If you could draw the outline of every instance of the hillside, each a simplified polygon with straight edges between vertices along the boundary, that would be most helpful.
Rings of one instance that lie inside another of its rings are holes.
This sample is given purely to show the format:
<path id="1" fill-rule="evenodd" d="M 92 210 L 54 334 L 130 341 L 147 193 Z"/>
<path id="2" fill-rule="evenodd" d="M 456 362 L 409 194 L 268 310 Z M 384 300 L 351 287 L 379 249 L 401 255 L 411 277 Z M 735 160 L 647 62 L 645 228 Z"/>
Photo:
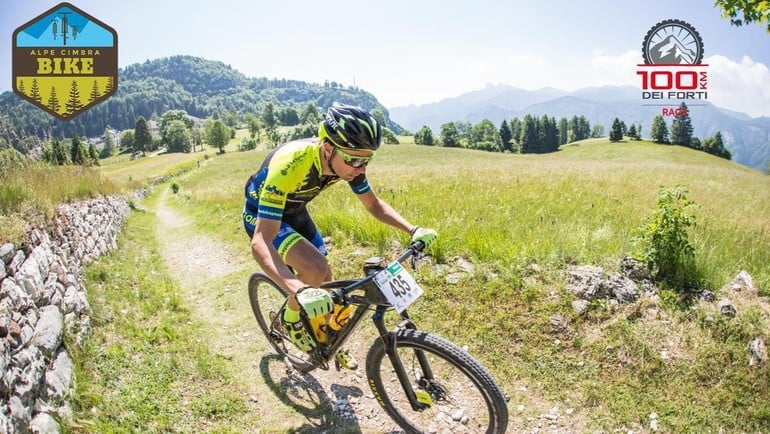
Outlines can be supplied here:
<path id="1" fill-rule="evenodd" d="M 660 114 L 660 107 L 643 106 L 639 90 L 630 86 L 607 86 L 581 89 L 574 92 L 567 92 L 549 88 L 533 91 L 529 91 L 503 85 L 489 86 L 483 89 L 427 105 L 390 108 L 391 117 L 410 131 L 416 131 L 424 125 L 429 126 L 437 135 L 443 122 L 459 121 L 475 123 L 486 118 L 499 125 L 503 119 L 522 118 L 527 114 L 539 116 L 546 115 L 557 118 L 583 115 L 593 124 L 603 125 L 607 133 L 615 117 L 623 120 L 627 125 L 642 124 L 642 136 L 649 136 L 651 123 L 656 114 Z M 721 131 L 727 149 L 731 151 L 733 161 L 757 169 L 766 170 L 770 159 L 770 118 L 751 118 L 744 114 L 721 109 L 707 102 L 704 106 L 690 106 L 694 136 L 703 139 Z"/>
<path id="2" fill-rule="evenodd" d="M 345 87 L 334 82 L 322 84 L 307 83 L 303 81 L 247 77 L 223 63 L 190 56 L 175 56 L 127 66 L 119 71 L 118 91 L 114 96 L 70 121 L 62 122 L 19 98 L 11 91 L 0 94 L 0 112 L 8 114 L 11 124 L 18 133 L 34 134 L 42 137 L 78 134 L 89 137 L 101 135 L 107 126 L 118 129 L 133 128 L 139 115 L 148 119 L 155 115 L 160 115 L 170 109 L 184 109 L 188 114 L 198 117 L 206 117 L 217 111 L 221 113 L 233 112 L 237 114 L 258 113 L 266 103 L 271 102 L 279 107 L 291 106 L 300 109 L 310 102 L 324 109 L 336 100 L 358 105 L 370 110 L 379 109 L 384 113 L 388 127 L 395 132 L 401 132 L 401 127 L 389 120 L 387 109 L 379 103 L 373 95 L 360 88 Z"/>

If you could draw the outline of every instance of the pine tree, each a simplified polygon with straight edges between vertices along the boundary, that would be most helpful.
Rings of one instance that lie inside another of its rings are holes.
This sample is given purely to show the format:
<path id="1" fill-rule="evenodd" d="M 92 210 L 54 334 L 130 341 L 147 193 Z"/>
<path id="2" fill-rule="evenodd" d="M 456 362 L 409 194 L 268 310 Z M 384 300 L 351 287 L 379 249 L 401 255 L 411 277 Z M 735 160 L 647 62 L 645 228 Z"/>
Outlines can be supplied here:
<path id="1" fill-rule="evenodd" d="M 99 98 L 101 95 L 99 91 L 98 83 L 97 80 L 94 80 L 91 92 L 89 98 L 89 102 L 92 102 Z"/>
<path id="2" fill-rule="evenodd" d="M 512 148 L 511 144 L 512 134 L 507 121 L 504 119 L 501 124 L 499 132 L 501 138 L 502 146 L 502 151 L 510 151 Z"/>
<path id="3" fill-rule="evenodd" d="M 621 121 L 616 117 L 613 121 L 612 127 L 610 132 L 609 139 L 612 142 L 617 142 L 623 139 L 623 135 Z"/>
<path id="4" fill-rule="evenodd" d="M 57 96 L 56 95 L 56 91 L 54 86 L 53 88 L 52 86 L 50 95 L 46 107 L 52 111 L 58 113 L 60 109 L 60 103 Z"/>
<path id="5" fill-rule="evenodd" d="M 58 138 L 54 138 L 52 142 L 52 151 L 58 165 L 67 165 L 71 163 L 70 157 L 64 145 Z"/>
<path id="6" fill-rule="evenodd" d="M 80 100 L 80 96 L 77 82 L 76 80 L 72 80 L 69 94 L 69 98 L 65 106 L 67 114 L 72 114 L 78 112 L 83 109 L 84 106 Z"/>
<path id="7" fill-rule="evenodd" d="M 631 124 L 631 125 L 628 130 L 628 137 L 635 140 L 638 140 L 639 137 L 638 137 L 635 124 Z"/>
<path id="8" fill-rule="evenodd" d="M 91 163 L 92 163 L 98 166 L 99 164 L 99 157 L 96 150 L 95 146 L 91 143 L 89 144 L 88 153 L 88 157 Z"/>
<path id="9" fill-rule="evenodd" d="M 24 80 L 19 80 L 18 86 L 17 90 L 21 93 L 26 95 L 26 92 L 24 84 Z"/>
<path id="10" fill-rule="evenodd" d="M 145 155 L 147 149 L 152 142 L 152 137 L 148 126 L 146 121 L 144 117 L 140 116 L 137 120 L 135 124 L 134 135 L 134 152 L 142 152 L 143 155 Z"/>
<path id="11" fill-rule="evenodd" d="M 531 115 L 527 114 L 522 122 L 521 135 L 519 142 L 520 144 L 520 153 L 532 153 L 537 152 L 538 144 L 537 122 Z"/>
<path id="12" fill-rule="evenodd" d="M 679 109 L 671 125 L 671 143 L 677 145 L 691 147 L 691 141 L 693 130 L 689 113 L 686 105 L 683 101 L 679 107 Z"/>
<path id="13" fill-rule="evenodd" d="M 32 84 L 29 95 L 31 99 L 39 104 L 42 100 L 37 81 L 36 79 L 33 79 Z"/>
<path id="14" fill-rule="evenodd" d="M 71 163 L 78 165 L 84 165 L 89 163 L 89 159 L 87 151 L 80 139 L 79 135 L 75 135 L 71 141 L 70 153 Z"/>

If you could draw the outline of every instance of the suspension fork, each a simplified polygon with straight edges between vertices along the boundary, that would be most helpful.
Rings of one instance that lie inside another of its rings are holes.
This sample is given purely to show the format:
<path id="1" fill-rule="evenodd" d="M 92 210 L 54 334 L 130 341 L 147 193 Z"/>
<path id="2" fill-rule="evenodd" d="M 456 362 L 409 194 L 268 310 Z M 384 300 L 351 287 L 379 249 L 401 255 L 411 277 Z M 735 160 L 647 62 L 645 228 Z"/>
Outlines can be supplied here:
<path id="1" fill-rule="evenodd" d="M 402 312 L 403 321 L 391 331 L 388 331 L 385 326 L 383 317 L 386 309 L 384 306 L 378 306 L 372 319 L 385 345 L 386 352 L 413 410 L 420 411 L 430 407 L 430 402 L 421 402 L 411 384 L 410 377 L 405 368 L 401 359 L 396 351 L 397 331 L 401 329 L 408 329 L 417 330 L 416 325 L 410 320 L 406 311 Z M 421 349 L 414 349 L 417 358 L 423 374 L 423 378 L 433 379 L 433 374 L 425 354 Z"/>

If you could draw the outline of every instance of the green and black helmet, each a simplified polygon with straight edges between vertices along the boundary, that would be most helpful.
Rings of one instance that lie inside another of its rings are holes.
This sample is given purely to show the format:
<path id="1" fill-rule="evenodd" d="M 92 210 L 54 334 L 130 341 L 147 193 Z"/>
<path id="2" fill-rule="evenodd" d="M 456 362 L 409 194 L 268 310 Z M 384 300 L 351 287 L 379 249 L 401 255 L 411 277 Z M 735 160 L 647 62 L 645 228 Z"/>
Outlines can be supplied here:
<path id="1" fill-rule="evenodd" d="M 319 139 L 326 139 L 339 148 L 352 149 L 377 150 L 381 144 L 382 134 L 382 127 L 371 114 L 359 107 L 341 104 L 335 102 L 328 110 L 319 127 Z"/>

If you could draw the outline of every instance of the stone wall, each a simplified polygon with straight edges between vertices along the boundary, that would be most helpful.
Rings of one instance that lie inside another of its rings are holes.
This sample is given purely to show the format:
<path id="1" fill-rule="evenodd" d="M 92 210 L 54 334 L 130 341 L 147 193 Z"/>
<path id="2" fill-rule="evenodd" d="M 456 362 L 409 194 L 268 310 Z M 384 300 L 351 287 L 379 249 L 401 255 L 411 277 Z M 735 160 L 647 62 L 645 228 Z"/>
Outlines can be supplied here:
<path id="1" fill-rule="evenodd" d="M 80 345 L 90 330 L 90 309 L 82 279 L 83 266 L 116 247 L 116 240 L 122 224 L 130 209 L 128 199 L 124 197 L 110 196 L 60 206 L 51 228 L 34 229 L 27 234 L 27 239 L 22 249 L 7 243 L 0 246 L 0 433 L 60 432 L 56 418 L 69 418 L 71 411 L 68 401 L 74 387 L 74 366 L 66 345 Z"/>

